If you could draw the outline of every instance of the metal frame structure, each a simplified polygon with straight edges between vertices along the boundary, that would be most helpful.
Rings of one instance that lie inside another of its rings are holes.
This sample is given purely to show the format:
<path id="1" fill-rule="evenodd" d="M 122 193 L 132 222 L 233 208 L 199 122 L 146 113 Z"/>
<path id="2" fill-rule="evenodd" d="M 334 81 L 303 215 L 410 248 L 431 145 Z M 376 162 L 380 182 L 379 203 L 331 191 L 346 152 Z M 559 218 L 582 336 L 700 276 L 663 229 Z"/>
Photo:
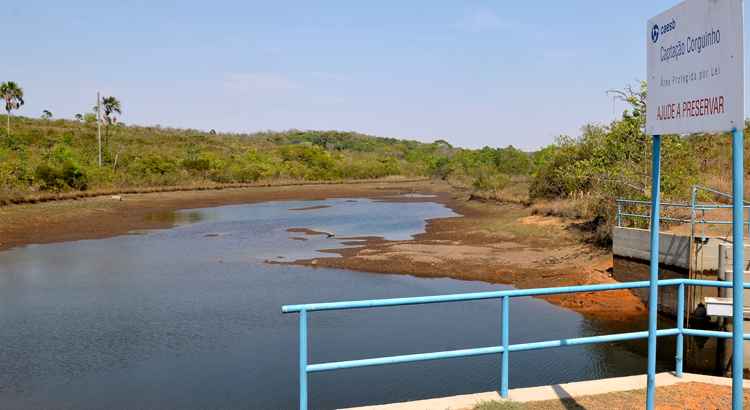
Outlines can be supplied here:
<path id="1" fill-rule="evenodd" d="M 657 337 L 676 336 L 675 374 L 680 378 L 683 374 L 683 352 L 684 336 L 730 338 L 738 336 L 728 332 L 685 329 L 684 324 L 685 286 L 698 286 L 724 288 L 732 288 L 733 284 L 729 282 L 683 279 L 658 280 L 657 286 L 678 286 L 678 311 L 676 328 L 666 329 L 651 329 L 644 331 L 516 344 L 509 344 L 510 299 L 514 298 L 586 292 L 596 292 L 628 289 L 657 288 L 649 281 L 551 288 L 508 290 L 503 291 L 436 296 L 356 301 L 291 305 L 282 307 L 282 313 L 299 313 L 299 409 L 304 410 L 308 409 L 308 375 L 313 373 L 353 368 L 486 355 L 501 354 L 500 369 L 500 384 L 499 389 L 502 397 L 507 398 L 509 393 L 509 357 L 511 352 L 537 350 L 570 346 L 618 342 L 632 340 L 651 338 L 655 341 Z M 312 312 L 389 307 L 412 305 L 473 301 L 499 299 L 501 303 L 501 327 L 500 344 L 495 346 L 436 352 L 310 364 L 308 357 L 308 313 Z M 743 338 L 750 340 L 750 334 L 744 335 L 740 334 L 740 347 Z M 653 366 L 648 368 L 655 373 L 655 360 Z M 653 386 L 653 379 L 649 376 L 649 384 Z M 750 284 L 742 286 L 750 289 Z M 741 391 L 742 385 L 741 378 L 739 385 Z"/>
<path id="2" fill-rule="evenodd" d="M 664 202 L 659 204 L 662 210 L 673 208 L 691 209 L 691 218 L 687 219 L 675 217 L 669 217 L 661 216 L 660 221 L 664 223 L 675 223 L 697 225 L 733 225 L 732 220 L 713 220 L 705 218 L 705 212 L 721 209 L 732 209 L 734 205 L 722 204 L 712 204 L 700 203 L 695 200 L 688 204 Z M 651 214 L 642 214 L 627 212 L 624 207 L 631 206 L 651 206 L 651 201 L 647 201 L 626 199 L 617 199 L 616 227 L 624 227 L 624 219 L 628 218 L 635 219 L 642 219 L 650 222 Z M 697 185 L 693 187 L 694 191 L 709 189 L 704 187 Z M 745 209 L 750 209 L 750 205 L 746 202 Z M 745 225 L 750 226 L 750 221 L 745 221 Z M 699 211 L 702 215 L 698 216 Z M 711 192 L 720 192 L 711 190 Z"/>
<path id="3" fill-rule="evenodd" d="M 655 393 L 656 338 L 658 298 L 658 287 L 660 215 L 661 149 L 661 136 L 654 134 L 652 149 L 652 175 L 650 229 L 651 250 L 650 259 L 648 368 L 647 409 L 654 409 Z M 732 214 L 733 272 L 744 272 L 744 185 L 744 131 L 736 128 L 732 132 Z M 732 323 L 733 327 L 732 398 L 732 406 L 734 410 L 743 409 L 743 373 L 744 353 L 742 336 L 744 332 L 744 299 L 743 295 L 744 275 L 733 275 L 732 295 L 733 299 L 733 312 Z M 697 209 L 715 209 L 728 207 L 719 205 L 696 205 L 697 188 L 704 189 L 717 194 L 728 196 L 727 194 L 701 187 L 693 187 L 691 198 L 691 224 L 695 224 L 695 213 Z M 623 214 L 621 207 L 624 202 L 618 201 L 617 225 L 621 226 L 621 216 L 644 217 L 644 215 L 630 214 Z M 703 221 L 702 223 L 722 224 L 726 221 Z M 691 244 L 695 234 L 691 227 Z M 669 218 L 669 220 L 683 222 L 684 220 Z M 680 206 L 676 204 L 666 204 L 666 206 Z"/>

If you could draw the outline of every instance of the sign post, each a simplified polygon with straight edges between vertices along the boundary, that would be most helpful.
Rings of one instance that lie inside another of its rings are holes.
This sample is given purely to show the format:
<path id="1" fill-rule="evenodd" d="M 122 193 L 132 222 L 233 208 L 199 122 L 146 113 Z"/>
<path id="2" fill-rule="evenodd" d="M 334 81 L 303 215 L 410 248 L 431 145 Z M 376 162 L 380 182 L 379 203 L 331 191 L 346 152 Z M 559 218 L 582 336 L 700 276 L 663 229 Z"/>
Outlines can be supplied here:
<path id="1" fill-rule="evenodd" d="M 647 26 L 647 47 L 648 87 L 646 131 L 653 136 L 653 162 L 649 315 L 647 409 L 654 409 L 655 396 L 656 342 L 658 300 L 660 147 L 661 135 L 732 131 L 733 135 L 733 273 L 733 324 L 732 405 L 735 410 L 743 409 L 743 310 L 744 246 L 743 222 L 744 87 L 743 16 L 743 0 L 687 0 L 649 20 Z"/>

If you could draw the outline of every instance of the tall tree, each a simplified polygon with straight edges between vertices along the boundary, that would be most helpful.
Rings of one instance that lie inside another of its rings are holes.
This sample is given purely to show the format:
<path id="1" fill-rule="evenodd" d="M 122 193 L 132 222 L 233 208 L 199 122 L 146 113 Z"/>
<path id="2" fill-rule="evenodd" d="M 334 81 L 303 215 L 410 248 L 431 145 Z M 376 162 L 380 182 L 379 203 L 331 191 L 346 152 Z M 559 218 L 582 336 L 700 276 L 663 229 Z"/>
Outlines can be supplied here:
<path id="1" fill-rule="evenodd" d="M 16 83 L 11 81 L 0 84 L 0 95 L 5 102 L 5 108 L 7 115 L 7 129 L 8 137 L 10 134 L 10 121 L 11 111 L 19 109 L 24 104 L 22 88 Z"/>
<path id="2" fill-rule="evenodd" d="M 113 114 L 121 114 L 121 104 L 117 97 L 112 96 L 102 98 L 102 107 L 104 111 L 104 118 L 108 125 L 111 125 L 117 122 L 117 118 Z"/>
<path id="3" fill-rule="evenodd" d="M 110 126 L 116 123 L 118 119 L 113 115 L 117 114 L 121 114 L 121 102 L 115 97 L 113 96 L 103 97 L 101 105 L 104 112 L 104 117 L 106 124 L 106 130 L 105 139 L 108 143 L 109 131 Z"/>
<path id="4" fill-rule="evenodd" d="M 48 110 L 43 110 L 41 117 L 43 119 L 48 120 L 52 118 L 53 116 L 52 112 Z"/>

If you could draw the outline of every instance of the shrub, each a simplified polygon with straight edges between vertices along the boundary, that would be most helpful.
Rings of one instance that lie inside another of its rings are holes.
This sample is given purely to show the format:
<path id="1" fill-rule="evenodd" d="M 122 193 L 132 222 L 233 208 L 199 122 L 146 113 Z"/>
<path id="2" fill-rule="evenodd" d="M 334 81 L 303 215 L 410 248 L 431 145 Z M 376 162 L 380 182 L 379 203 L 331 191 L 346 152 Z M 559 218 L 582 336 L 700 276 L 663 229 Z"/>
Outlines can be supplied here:
<path id="1" fill-rule="evenodd" d="M 61 190 L 65 184 L 61 174 L 58 170 L 46 164 L 40 164 L 35 170 L 34 176 L 39 185 L 41 190 Z"/>
<path id="2" fill-rule="evenodd" d="M 155 175 L 162 175 L 175 172 L 177 168 L 174 160 L 159 155 L 142 158 L 136 161 L 135 167 L 142 176 Z"/>
<path id="3" fill-rule="evenodd" d="M 483 167 L 478 171 L 478 175 L 475 179 L 472 185 L 473 185 L 474 189 L 481 191 L 499 191 L 505 188 L 511 181 L 510 177 L 488 167 Z"/>
<path id="4" fill-rule="evenodd" d="M 207 159 L 184 159 L 182 163 L 183 168 L 189 171 L 196 172 L 205 172 L 211 169 L 211 161 Z"/>
<path id="5" fill-rule="evenodd" d="M 66 161 L 59 169 L 46 164 L 41 164 L 37 166 L 34 175 L 42 190 L 61 190 L 65 188 L 70 188 L 83 191 L 87 189 L 88 185 L 88 179 L 86 175 L 80 167 L 71 161 Z"/>
<path id="6" fill-rule="evenodd" d="M 63 165 L 60 173 L 64 182 L 70 187 L 74 189 L 83 191 L 87 189 L 88 185 L 88 179 L 86 175 L 83 171 L 78 165 L 71 161 L 66 161 Z"/>

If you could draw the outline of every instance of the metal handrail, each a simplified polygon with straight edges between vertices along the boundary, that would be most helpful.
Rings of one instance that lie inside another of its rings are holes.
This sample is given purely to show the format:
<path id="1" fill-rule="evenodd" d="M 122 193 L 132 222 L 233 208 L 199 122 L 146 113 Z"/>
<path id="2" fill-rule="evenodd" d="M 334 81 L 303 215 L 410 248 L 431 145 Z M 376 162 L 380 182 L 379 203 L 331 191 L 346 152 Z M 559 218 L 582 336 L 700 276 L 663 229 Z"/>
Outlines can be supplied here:
<path id="1" fill-rule="evenodd" d="M 728 198 L 733 198 L 732 194 L 720 191 L 700 185 L 693 185 L 691 188 L 691 199 L 689 203 L 659 202 L 660 208 L 673 208 L 690 209 L 691 212 L 690 219 L 667 217 L 661 217 L 660 220 L 669 223 L 691 223 L 691 243 L 695 235 L 695 224 L 708 225 L 732 225 L 732 220 L 705 220 L 705 212 L 720 209 L 732 209 L 734 205 L 728 204 L 702 203 L 698 202 L 697 197 L 698 191 L 705 191 L 720 196 Z M 651 207 L 652 201 L 623 199 L 616 199 L 617 210 L 616 217 L 616 227 L 622 227 L 622 218 L 646 219 L 650 221 L 651 215 L 623 212 L 623 206 L 635 205 Z M 750 201 L 743 200 L 743 209 L 750 209 Z M 743 223 L 749 226 L 750 232 L 750 220 Z M 698 219 L 697 212 L 701 212 L 702 216 Z"/>
<path id="2" fill-rule="evenodd" d="M 553 340 L 538 342 L 509 344 L 509 308 L 510 298 L 630 289 L 649 288 L 649 281 L 532 289 L 516 289 L 501 291 L 434 296 L 354 301 L 288 305 L 282 307 L 282 313 L 299 313 L 299 380 L 300 386 L 299 409 L 306 410 L 308 405 L 308 373 L 363 367 L 455 358 L 501 354 L 501 363 L 500 392 L 502 397 L 508 398 L 509 368 L 509 354 L 513 352 L 582 345 L 616 342 L 649 338 L 649 331 L 644 331 Z M 312 364 L 308 363 L 307 318 L 309 312 L 374 308 L 441 303 L 450 303 L 483 300 L 498 299 L 502 301 L 501 314 L 502 318 L 501 345 L 495 346 L 426 353 L 393 356 Z M 732 282 L 687 279 L 668 279 L 658 281 L 658 286 L 678 286 L 677 327 L 669 329 L 660 329 L 656 331 L 656 337 L 677 336 L 675 374 L 680 378 L 683 374 L 683 339 L 685 335 L 707 337 L 732 338 L 732 333 L 684 328 L 685 316 L 685 286 L 692 286 L 726 288 L 732 288 Z M 744 340 L 750 340 L 750 334 L 744 334 Z M 750 289 L 750 284 L 745 284 L 744 289 Z"/>

